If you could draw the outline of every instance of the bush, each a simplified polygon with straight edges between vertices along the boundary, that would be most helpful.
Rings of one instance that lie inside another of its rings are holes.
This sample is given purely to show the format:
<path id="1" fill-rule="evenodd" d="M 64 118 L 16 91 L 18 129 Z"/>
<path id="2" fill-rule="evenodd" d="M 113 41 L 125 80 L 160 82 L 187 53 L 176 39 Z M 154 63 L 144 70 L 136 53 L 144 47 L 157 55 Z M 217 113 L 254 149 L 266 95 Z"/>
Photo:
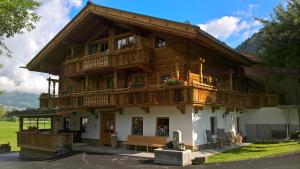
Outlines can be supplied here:
<path id="1" fill-rule="evenodd" d="M 170 148 L 170 149 L 174 148 L 174 146 L 173 141 L 169 141 L 166 145 L 166 148 Z"/>
<path id="2" fill-rule="evenodd" d="M 300 137 L 300 130 L 296 131 L 295 132 L 291 134 L 291 139 L 299 139 Z"/>

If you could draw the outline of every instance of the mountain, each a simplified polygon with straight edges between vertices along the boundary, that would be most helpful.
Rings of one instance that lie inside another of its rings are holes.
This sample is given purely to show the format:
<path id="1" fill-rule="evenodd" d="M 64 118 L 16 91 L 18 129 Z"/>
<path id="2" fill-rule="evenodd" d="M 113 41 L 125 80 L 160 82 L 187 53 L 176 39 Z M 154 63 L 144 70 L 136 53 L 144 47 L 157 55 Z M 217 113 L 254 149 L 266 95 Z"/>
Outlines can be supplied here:
<path id="1" fill-rule="evenodd" d="M 6 110 L 17 109 L 34 108 L 38 108 L 39 106 L 39 95 L 30 93 L 20 92 L 2 92 L 0 95 L 0 104 L 4 106 Z"/>
<path id="2" fill-rule="evenodd" d="M 261 31 L 259 32 L 258 32 L 254 34 L 253 35 L 253 36 L 249 38 L 239 45 L 236 49 L 238 52 L 245 52 L 249 54 L 258 54 L 259 48 L 261 47 L 263 39 L 263 35 Z"/>

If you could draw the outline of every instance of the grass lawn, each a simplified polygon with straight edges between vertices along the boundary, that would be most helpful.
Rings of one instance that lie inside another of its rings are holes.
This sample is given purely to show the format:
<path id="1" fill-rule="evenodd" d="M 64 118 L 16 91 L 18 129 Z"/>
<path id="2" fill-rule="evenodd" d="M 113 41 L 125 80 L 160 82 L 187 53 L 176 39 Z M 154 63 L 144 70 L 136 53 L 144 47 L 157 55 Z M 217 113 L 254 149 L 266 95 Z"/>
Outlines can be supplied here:
<path id="1" fill-rule="evenodd" d="M 236 161 L 243 160 L 252 159 L 271 156 L 278 155 L 286 154 L 296 152 L 300 152 L 300 141 L 290 141 L 292 142 L 282 143 L 257 143 L 244 147 L 232 150 L 229 150 L 216 155 L 214 155 L 208 158 L 208 163 L 226 162 L 231 161 Z"/>
<path id="2" fill-rule="evenodd" d="M 18 122 L 12 122 L 4 121 L 0 121 L 0 144 L 5 144 L 9 142 L 12 147 L 12 151 L 19 151 L 19 147 L 17 147 L 17 137 L 16 133 L 18 130 Z"/>

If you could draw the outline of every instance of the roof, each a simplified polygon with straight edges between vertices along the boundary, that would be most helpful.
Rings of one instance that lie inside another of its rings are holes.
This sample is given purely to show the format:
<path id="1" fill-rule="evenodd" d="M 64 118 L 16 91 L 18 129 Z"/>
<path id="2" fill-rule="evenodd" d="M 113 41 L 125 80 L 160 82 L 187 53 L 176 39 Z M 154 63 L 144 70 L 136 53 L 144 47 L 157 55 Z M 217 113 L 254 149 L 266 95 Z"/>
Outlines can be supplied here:
<path id="1" fill-rule="evenodd" d="M 27 118 L 32 117 L 38 117 L 43 118 L 48 117 L 59 116 L 55 113 L 59 110 L 57 109 L 27 109 L 23 110 L 15 110 L 9 113 L 12 115 L 19 117 L 29 117 Z"/>
<path id="2" fill-rule="evenodd" d="M 244 52 L 240 52 L 240 54 L 241 54 L 250 60 L 256 63 L 261 63 L 261 60 L 255 55 Z"/>
<path id="3" fill-rule="evenodd" d="M 91 14 L 105 18 L 109 20 L 122 22 L 125 23 L 153 30 L 159 31 L 172 34 L 193 40 L 197 42 L 203 44 L 207 44 L 211 48 L 218 51 L 222 52 L 230 59 L 235 61 L 240 64 L 247 65 L 251 65 L 251 61 L 246 57 L 228 46 L 224 43 L 218 40 L 201 29 L 197 26 L 186 23 L 182 23 L 159 18 L 144 15 L 125 11 L 101 6 L 88 2 L 86 6 L 59 32 L 26 66 L 29 70 L 36 71 L 41 71 L 40 67 L 43 67 L 43 65 L 39 65 L 49 54 L 56 47 L 65 40 L 68 35 L 74 31 L 77 25 L 87 19 Z"/>

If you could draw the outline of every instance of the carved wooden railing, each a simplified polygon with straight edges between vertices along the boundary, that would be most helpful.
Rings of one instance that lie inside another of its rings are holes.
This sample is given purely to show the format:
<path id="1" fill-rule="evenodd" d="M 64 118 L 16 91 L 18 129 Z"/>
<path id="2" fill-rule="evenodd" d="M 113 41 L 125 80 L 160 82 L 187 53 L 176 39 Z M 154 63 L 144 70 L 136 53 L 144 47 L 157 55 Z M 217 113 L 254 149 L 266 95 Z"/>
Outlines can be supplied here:
<path id="1" fill-rule="evenodd" d="M 83 98 L 83 103 L 85 107 L 102 107 L 113 106 L 114 104 L 113 99 L 113 95 L 105 93 L 94 93 L 92 94 L 85 94 Z"/>
<path id="2" fill-rule="evenodd" d="M 40 104 L 40 108 L 55 108 L 59 106 L 58 103 L 58 97 L 55 95 L 51 95 L 46 93 L 42 93 L 39 98 Z"/>
<path id="3" fill-rule="evenodd" d="M 90 55 L 83 58 L 82 69 L 83 71 L 94 70 L 104 69 L 109 68 L 111 67 L 110 54 L 106 53 L 99 53 L 101 54 Z"/>
<path id="4" fill-rule="evenodd" d="M 204 105 L 211 104 L 222 106 L 228 106 L 240 108 L 245 107 L 253 108 L 278 106 L 278 99 L 277 95 L 251 94 L 242 93 L 231 91 L 219 90 L 207 85 L 191 85 L 187 84 L 180 86 L 149 86 L 146 88 L 139 88 L 135 89 L 129 88 L 124 89 L 93 91 L 87 91 L 80 93 L 60 95 L 57 102 L 57 107 L 64 108 L 98 107 L 127 106 L 161 105 L 188 104 L 200 104 Z M 50 100 L 52 97 L 48 97 Z"/>
<path id="5" fill-rule="evenodd" d="M 150 63 L 150 49 L 146 48 L 130 48 L 132 49 L 127 49 L 121 50 L 114 52 L 108 52 L 100 53 L 92 55 L 85 56 L 80 59 L 76 58 L 77 59 L 67 60 L 64 64 L 64 72 L 66 76 L 82 75 L 84 72 L 89 71 L 102 71 L 100 70 L 115 68 L 115 69 L 122 68 L 126 68 L 132 66 L 149 65 Z"/>
<path id="6" fill-rule="evenodd" d="M 71 146 L 73 142 L 73 134 L 71 133 L 61 133 L 57 134 L 49 133 L 45 133 L 37 131 L 22 131 L 17 133 L 17 142 L 20 147 L 33 149 L 46 151 L 55 152 L 65 147 L 66 146 Z"/>
<path id="7" fill-rule="evenodd" d="M 72 59 L 68 59 L 64 64 L 64 74 L 66 75 L 73 76 L 71 75 L 76 75 L 82 73 L 82 63 L 80 59 L 81 58 L 76 58 Z"/>

